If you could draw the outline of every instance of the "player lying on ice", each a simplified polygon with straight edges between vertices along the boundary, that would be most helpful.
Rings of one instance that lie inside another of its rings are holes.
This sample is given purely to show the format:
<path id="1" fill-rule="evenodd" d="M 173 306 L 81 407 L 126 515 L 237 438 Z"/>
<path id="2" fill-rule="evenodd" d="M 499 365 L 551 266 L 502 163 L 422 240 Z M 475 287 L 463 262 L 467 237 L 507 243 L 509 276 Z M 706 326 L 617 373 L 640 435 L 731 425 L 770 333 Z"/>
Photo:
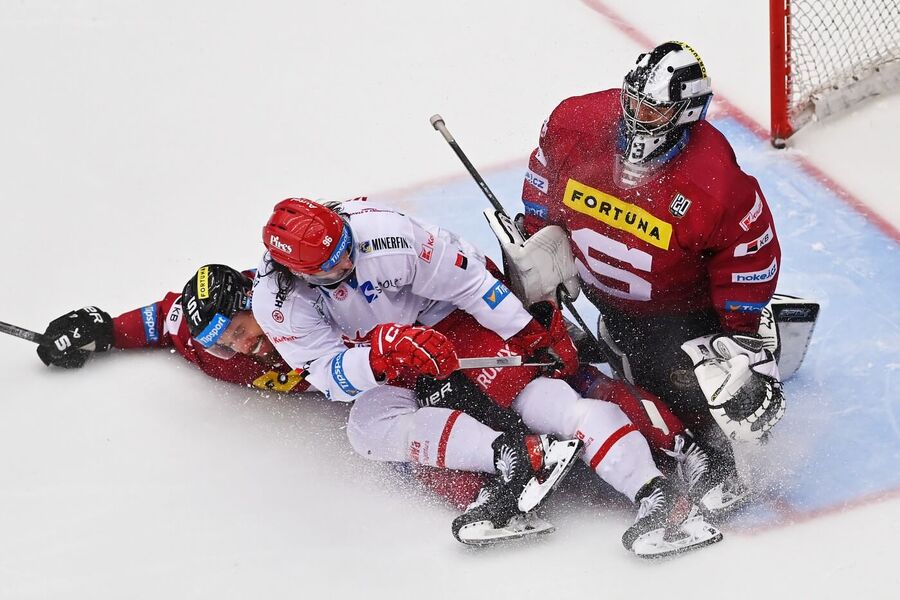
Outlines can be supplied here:
<path id="1" fill-rule="evenodd" d="M 380 461 L 405 461 L 495 475 L 468 510 L 454 521 L 453 534 L 464 543 L 483 543 L 500 538 L 538 533 L 529 514 L 544 500 L 569 467 L 579 444 L 554 439 L 579 437 L 585 444 L 583 460 L 611 486 L 640 505 L 637 521 L 623 536 L 625 546 L 638 554 L 659 556 L 718 541 L 722 535 L 701 518 L 674 483 L 663 477 L 653 460 L 648 444 L 618 406 L 602 400 L 583 398 L 562 379 L 577 370 L 577 354 L 557 308 L 550 302 L 537 303 L 530 312 L 487 270 L 484 256 L 454 234 L 362 199 L 325 205 L 293 197 L 277 204 L 262 233 L 266 249 L 255 283 L 252 310 L 261 328 L 290 366 L 308 371 L 308 381 L 334 401 L 355 401 L 346 427 L 351 444 L 360 455 Z M 492 396 L 497 402 L 510 406 L 534 435 L 491 428 L 470 415 L 468 405 L 453 409 L 440 405 L 448 378 L 458 365 L 458 352 L 452 341 L 475 329 L 477 323 L 486 335 L 470 339 L 472 354 L 506 354 L 553 359 L 545 375 L 511 368 L 519 377 L 504 377 L 507 397 Z M 434 378 L 429 396 L 422 393 L 422 376 Z M 348 349 L 346 342 L 367 344 Z M 416 394 L 417 383 L 425 405 Z"/>
<path id="2" fill-rule="evenodd" d="M 297 372 L 288 367 L 264 337 L 248 306 L 253 272 L 240 273 L 223 265 L 205 265 L 187 283 L 182 294 L 171 292 L 160 301 L 113 318 L 95 307 L 76 310 L 53 321 L 44 334 L 53 342 L 64 337 L 69 343 L 40 346 L 38 352 L 45 363 L 70 368 L 82 366 L 90 353 L 76 348 L 87 345 L 97 351 L 116 348 L 172 347 L 211 376 L 231 382 L 284 392 L 298 392 L 310 389 L 303 372 Z M 524 426 L 513 414 L 497 410 L 496 406 L 508 407 L 519 390 L 538 374 L 535 367 L 500 369 L 491 368 L 461 372 L 434 387 L 422 386 L 419 391 L 424 401 L 434 402 L 435 390 L 442 406 L 464 406 L 497 429 L 522 431 Z M 626 413 L 633 416 L 640 431 L 650 439 L 653 448 L 673 448 L 683 431 L 679 422 L 660 405 L 656 408 L 665 425 L 665 433 L 648 419 L 641 401 L 624 386 L 583 368 L 577 377 L 589 396 L 618 403 Z M 463 356 L 509 354 L 509 349 L 503 340 L 458 310 L 452 318 L 444 320 L 445 330 Z M 481 478 L 466 472 L 439 470 L 416 464 L 414 473 L 425 487 L 461 506 L 471 502 Z M 191 331 L 199 337 L 220 313 L 231 322 L 209 349 L 191 339 Z M 199 318 L 190 328 L 181 306 L 196 305 Z M 590 461 L 600 466 L 602 455 L 596 453 Z M 581 401 L 579 410 L 591 409 L 589 401 Z M 651 395 L 644 395 L 644 400 L 656 401 Z M 631 430 L 626 424 L 620 435 Z"/>

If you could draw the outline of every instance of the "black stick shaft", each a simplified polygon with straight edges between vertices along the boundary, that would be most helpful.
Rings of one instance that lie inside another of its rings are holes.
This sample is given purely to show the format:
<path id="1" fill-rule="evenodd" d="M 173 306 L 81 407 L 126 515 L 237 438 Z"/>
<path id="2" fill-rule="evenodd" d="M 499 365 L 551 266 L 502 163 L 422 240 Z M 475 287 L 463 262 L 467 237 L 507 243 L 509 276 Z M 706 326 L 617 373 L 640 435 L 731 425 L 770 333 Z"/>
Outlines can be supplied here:
<path id="1" fill-rule="evenodd" d="M 41 345 L 46 344 L 46 340 L 42 334 L 20 327 L 10 324 L 4 322 L 0 322 L 0 332 L 8 334 Z"/>
<path id="2" fill-rule="evenodd" d="M 450 133 L 440 115 L 437 114 L 431 117 L 430 121 L 433 127 L 442 134 L 444 138 L 495 209 L 505 213 L 505 209 L 491 190 L 479 173 Z"/>
<path id="3" fill-rule="evenodd" d="M 430 117 L 430 122 L 436 131 L 440 132 L 495 209 L 506 215 L 505 209 L 490 189 L 475 167 L 469 160 L 447 128 L 443 119 L 438 113 Z M 572 300 L 564 286 L 560 284 L 557 295 L 558 300 L 573 316 L 579 325 L 591 338 L 605 358 L 610 366 L 618 377 L 631 387 L 629 380 L 619 370 L 616 366 L 616 360 L 612 360 L 612 352 L 605 343 L 599 340 L 597 336 L 577 311 Z"/>

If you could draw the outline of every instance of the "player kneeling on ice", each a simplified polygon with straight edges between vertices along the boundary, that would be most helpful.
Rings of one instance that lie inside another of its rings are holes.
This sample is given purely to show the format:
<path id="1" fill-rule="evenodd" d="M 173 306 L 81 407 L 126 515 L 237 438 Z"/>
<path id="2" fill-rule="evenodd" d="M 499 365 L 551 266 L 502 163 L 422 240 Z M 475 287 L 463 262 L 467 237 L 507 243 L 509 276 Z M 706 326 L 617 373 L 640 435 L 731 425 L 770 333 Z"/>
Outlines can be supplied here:
<path id="1" fill-rule="evenodd" d="M 575 441 L 558 442 L 551 435 L 583 437 L 588 443 L 587 461 L 608 482 L 644 507 L 637 522 L 626 535 L 625 545 L 639 553 L 665 554 L 716 541 L 722 536 L 692 512 L 690 503 L 664 478 L 654 464 L 647 443 L 614 404 L 581 398 L 563 381 L 542 377 L 515 390 L 515 408 L 529 429 L 544 434 L 537 436 L 494 430 L 459 409 L 443 408 L 438 401 L 422 406 L 412 388 L 422 376 L 445 379 L 458 367 L 457 347 L 447 338 L 461 327 L 454 319 L 468 319 L 462 330 L 486 329 L 503 347 L 504 353 L 528 357 L 542 355 L 552 360 L 547 375 L 558 378 L 570 375 L 577 367 L 577 354 L 557 308 L 548 302 L 534 308 L 537 319 L 487 269 L 484 257 L 465 241 L 447 231 L 361 199 L 325 205 L 300 198 L 279 202 L 262 233 L 267 250 L 260 267 L 252 310 L 263 329 L 289 363 L 308 370 L 310 382 L 334 400 L 356 400 L 347 427 L 352 446 L 367 459 L 411 462 L 497 474 L 470 508 L 454 522 L 453 532 L 460 541 L 475 544 L 539 533 L 550 527 L 529 514 L 545 499 L 571 467 L 582 445 Z M 346 349 L 345 342 L 368 342 L 371 346 Z M 648 535 L 657 546 L 644 547 Z M 483 349 L 480 340 L 470 348 Z"/>
<path id="2" fill-rule="evenodd" d="M 761 325 L 761 316 L 775 305 L 771 302 L 781 267 L 781 255 L 774 220 L 758 182 L 740 169 L 728 140 L 704 118 L 713 96 L 710 77 L 696 50 L 682 42 L 667 42 L 639 55 L 620 87 L 564 100 L 545 121 L 523 185 L 524 231 L 535 236 L 548 226 L 560 226 L 567 234 L 577 273 L 587 297 L 601 312 L 598 332 L 623 378 L 661 397 L 692 431 L 678 455 L 693 499 L 716 516 L 723 516 L 747 500 L 750 489 L 738 475 L 731 442 L 737 440 L 761 441 L 785 413 L 781 379 L 790 373 L 776 366 L 777 347 L 772 329 Z M 791 339 L 802 339 L 789 356 L 794 369 L 802 358 L 819 307 L 799 301 L 792 310 L 803 322 Z"/>

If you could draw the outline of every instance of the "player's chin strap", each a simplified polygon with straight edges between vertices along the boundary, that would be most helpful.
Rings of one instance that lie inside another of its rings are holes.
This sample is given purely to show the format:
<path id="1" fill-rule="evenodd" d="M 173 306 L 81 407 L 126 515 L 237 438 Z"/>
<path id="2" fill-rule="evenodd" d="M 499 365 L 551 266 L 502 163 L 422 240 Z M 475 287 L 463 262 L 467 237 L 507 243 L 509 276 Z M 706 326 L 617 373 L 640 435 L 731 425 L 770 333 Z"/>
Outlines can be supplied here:
<path id="1" fill-rule="evenodd" d="M 734 441 L 761 442 L 765 440 L 769 431 L 784 416 L 785 402 L 777 363 L 772 352 L 764 347 L 764 341 L 760 336 L 735 334 L 733 335 L 718 334 L 698 337 L 681 345 L 692 361 L 699 385 L 707 401 L 710 412 L 723 431 Z"/>

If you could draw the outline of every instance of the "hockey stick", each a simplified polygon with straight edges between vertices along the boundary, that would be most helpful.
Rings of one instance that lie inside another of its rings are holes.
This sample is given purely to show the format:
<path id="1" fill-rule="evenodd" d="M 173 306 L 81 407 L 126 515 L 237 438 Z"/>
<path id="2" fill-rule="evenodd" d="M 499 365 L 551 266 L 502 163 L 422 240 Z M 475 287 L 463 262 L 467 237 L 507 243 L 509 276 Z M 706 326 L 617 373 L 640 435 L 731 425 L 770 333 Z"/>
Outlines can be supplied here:
<path id="1" fill-rule="evenodd" d="M 41 334 L 27 329 L 0 321 L 0 333 L 4 333 L 41 345 L 45 345 L 49 344 L 48 340 Z"/>
<path id="2" fill-rule="evenodd" d="M 441 115 L 435 114 L 430 119 L 431 125 L 442 135 L 499 215 L 503 216 L 503 221 L 511 225 L 512 221 L 502 205 L 490 189 L 485 181 L 463 151 L 447 128 Z M 628 381 L 618 369 L 612 352 L 605 343 L 601 342 L 593 331 L 577 311 L 571 298 L 564 285 L 560 284 L 557 289 L 557 299 L 560 305 L 564 306 L 573 316 L 578 324 L 590 338 L 590 342 L 594 344 L 618 377 L 627 382 Z M 510 234 L 510 238 L 514 237 Z"/>
<path id="3" fill-rule="evenodd" d="M 512 355 L 508 356 L 481 357 L 473 358 L 462 358 L 458 359 L 459 364 L 461 369 L 497 368 L 512 367 L 540 367 L 551 366 L 555 363 L 547 362 L 525 362 L 522 356 L 518 355 Z"/>

